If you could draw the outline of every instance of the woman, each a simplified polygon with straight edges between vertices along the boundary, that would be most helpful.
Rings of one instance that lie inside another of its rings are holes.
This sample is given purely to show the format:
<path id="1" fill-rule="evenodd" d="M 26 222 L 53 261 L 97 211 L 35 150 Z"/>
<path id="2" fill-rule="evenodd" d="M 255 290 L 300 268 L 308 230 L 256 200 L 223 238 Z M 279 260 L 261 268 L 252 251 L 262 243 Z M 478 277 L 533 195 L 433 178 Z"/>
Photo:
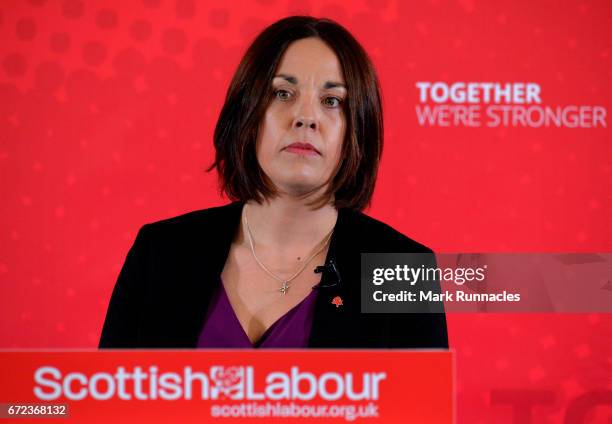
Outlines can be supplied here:
<path id="1" fill-rule="evenodd" d="M 361 314 L 360 309 L 360 252 L 401 252 L 432 253 L 426 247 L 360 212 L 369 204 L 373 192 L 383 139 L 381 100 L 375 71 L 365 52 L 347 30 L 331 20 L 297 16 L 280 20 L 263 31 L 248 49 L 233 78 L 215 130 L 216 160 L 212 167 L 218 170 L 223 191 L 235 202 L 225 206 L 197 211 L 142 227 L 124 265 L 112 295 L 100 342 L 100 348 L 138 347 L 159 348 L 309 347 L 324 348 L 444 348 L 448 347 L 445 314 Z"/>

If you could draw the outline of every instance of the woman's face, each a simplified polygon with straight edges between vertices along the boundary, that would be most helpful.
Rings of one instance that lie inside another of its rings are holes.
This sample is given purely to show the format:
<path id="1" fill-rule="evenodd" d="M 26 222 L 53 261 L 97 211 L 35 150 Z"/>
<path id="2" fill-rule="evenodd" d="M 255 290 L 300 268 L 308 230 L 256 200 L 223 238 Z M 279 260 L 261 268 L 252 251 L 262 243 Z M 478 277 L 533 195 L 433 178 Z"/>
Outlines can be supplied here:
<path id="1" fill-rule="evenodd" d="M 307 38 L 294 41 L 285 51 L 272 82 L 272 97 L 259 128 L 257 143 L 257 158 L 260 166 L 281 193 L 299 196 L 314 192 L 325 185 L 338 165 L 345 133 L 346 122 L 343 104 L 347 93 L 340 63 L 334 52 L 324 42 L 317 38 Z"/>

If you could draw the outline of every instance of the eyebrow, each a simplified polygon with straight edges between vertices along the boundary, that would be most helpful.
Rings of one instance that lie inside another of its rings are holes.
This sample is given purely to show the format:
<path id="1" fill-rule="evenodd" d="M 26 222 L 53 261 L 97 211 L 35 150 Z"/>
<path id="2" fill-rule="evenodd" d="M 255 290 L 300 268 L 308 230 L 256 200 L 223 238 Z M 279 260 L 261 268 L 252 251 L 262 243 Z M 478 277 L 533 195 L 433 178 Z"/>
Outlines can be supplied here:
<path id="1" fill-rule="evenodd" d="M 327 81 L 323 84 L 324 89 L 335 88 L 342 88 L 346 90 L 346 85 L 342 83 L 333 81 Z M 298 81 L 296 77 L 291 75 L 285 74 L 279 74 L 274 76 L 274 78 L 281 78 L 292 84 L 296 85 Z"/>

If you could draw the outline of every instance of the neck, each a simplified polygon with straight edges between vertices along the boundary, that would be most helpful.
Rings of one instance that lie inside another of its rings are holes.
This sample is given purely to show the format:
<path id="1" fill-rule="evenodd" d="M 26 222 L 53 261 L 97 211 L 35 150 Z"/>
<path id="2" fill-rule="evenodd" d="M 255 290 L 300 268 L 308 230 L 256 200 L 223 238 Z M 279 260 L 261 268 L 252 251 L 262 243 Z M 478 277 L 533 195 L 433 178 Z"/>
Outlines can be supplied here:
<path id="1" fill-rule="evenodd" d="M 275 249 L 292 250 L 301 250 L 312 247 L 323 241 L 332 230 L 336 222 L 338 213 L 334 206 L 329 204 L 315 210 L 305 204 L 305 200 L 292 198 L 287 196 L 279 196 L 273 199 L 267 200 L 260 204 L 250 201 L 243 210 L 243 219 L 246 212 L 250 229 L 258 245 Z"/>

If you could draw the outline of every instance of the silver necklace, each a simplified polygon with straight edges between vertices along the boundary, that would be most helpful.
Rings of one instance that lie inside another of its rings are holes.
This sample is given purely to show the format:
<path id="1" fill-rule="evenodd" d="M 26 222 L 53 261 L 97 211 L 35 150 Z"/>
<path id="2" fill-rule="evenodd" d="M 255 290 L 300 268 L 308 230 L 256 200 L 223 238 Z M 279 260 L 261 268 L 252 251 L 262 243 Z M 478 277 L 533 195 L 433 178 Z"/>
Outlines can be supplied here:
<path id="1" fill-rule="evenodd" d="M 282 283 L 281 287 L 278 290 L 284 295 L 286 294 L 291 286 L 291 281 L 297 277 L 305 268 L 312 259 L 324 250 L 332 235 L 333 229 L 326 238 L 321 248 L 313 254 L 306 260 L 301 268 L 292 276 L 286 279 L 280 277 L 267 268 L 257 256 L 255 251 L 253 239 L 247 216 L 247 204 L 244 205 L 245 211 L 245 222 L 251 251 L 254 258 L 260 267 L 267 273 L 276 280 Z"/>

